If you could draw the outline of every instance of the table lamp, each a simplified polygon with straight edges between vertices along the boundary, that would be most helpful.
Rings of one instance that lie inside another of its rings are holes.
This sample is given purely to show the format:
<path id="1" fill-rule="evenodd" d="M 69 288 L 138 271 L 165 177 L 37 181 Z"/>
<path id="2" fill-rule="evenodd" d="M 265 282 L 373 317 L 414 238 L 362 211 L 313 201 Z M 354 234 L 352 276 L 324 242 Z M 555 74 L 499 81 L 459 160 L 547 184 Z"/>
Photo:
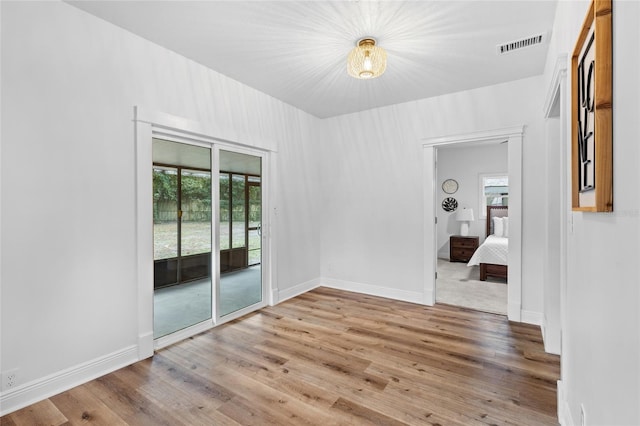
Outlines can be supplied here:
<path id="1" fill-rule="evenodd" d="M 460 235 L 465 236 L 469 236 L 469 227 L 470 223 L 469 222 L 474 220 L 474 216 L 472 208 L 464 208 L 457 211 L 456 220 L 462 223 L 461 224 Z"/>

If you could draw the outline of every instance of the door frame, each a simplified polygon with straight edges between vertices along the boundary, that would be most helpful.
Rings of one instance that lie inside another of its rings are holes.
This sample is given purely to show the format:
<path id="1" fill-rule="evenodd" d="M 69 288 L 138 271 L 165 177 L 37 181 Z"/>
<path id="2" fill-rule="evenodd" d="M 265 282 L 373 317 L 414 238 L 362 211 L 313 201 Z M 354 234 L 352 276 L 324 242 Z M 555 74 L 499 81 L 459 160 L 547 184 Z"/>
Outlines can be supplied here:
<path id="1" fill-rule="evenodd" d="M 508 298 L 507 315 L 509 320 L 518 322 L 522 321 L 522 190 L 522 146 L 524 130 L 524 126 L 517 126 L 508 128 L 423 139 L 424 193 L 424 301 L 425 305 L 434 305 L 436 293 L 435 284 L 436 280 L 437 240 L 436 218 L 437 200 L 437 176 L 436 153 L 438 147 L 465 144 L 484 144 L 508 141 L 509 207 L 509 221 L 508 286 Z"/>
<path id="2" fill-rule="evenodd" d="M 560 189 L 559 198 L 559 210 L 554 212 L 545 208 L 545 245 L 547 249 L 545 264 L 549 262 L 550 231 L 549 224 L 554 218 L 559 220 L 559 271 L 554 271 L 556 276 L 546 284 L 545 290 L 552 291 L 559 299 L 559 311 L 550 316 L 549 307 L 543 304 L 543 323 L 541 328 L 546 352 L 562 355 L 562 331 L 566 326 L 566 285 L 568 278 L 568 234 L 572 232 L 571 190 L 571 183 L 569 178 L 571 167 L 571 144 L 566 142 L 571 139 L 569 122 L 567 114 L 571 88 L 567 84 L 567 72 L 569 60 L 569 56 L 564 53 L 557 56 L 551 81 L 548 88 L 543 109 L 544 113 L 545 126 L 550 119 L 559 120 L 558 133 L 552 136 L 546 133 L 547 155 L 559 154 L 559 168 L 558 172 Z M 545 303 L 548 296 L 543 292 Z M 554 152 L 549 151 L 553 148 L 559 148 Z M 550 285 L 555 284 L 555 288 Z"/>
<path id="3" fill-rule="evenodd" d="M 259 307 L 251 305 L 252 311 L 273 302 L 273 294 L 277 292 L 272 279 L 274 273 L 275 245 L 273 238 L 272 225 L 275 221 L 272 216 L 271 201 L 274 197 L 271 164 L 275 161 L 272 150 L 253 147 L 216 137 L 198 122 L 164 113 L 149 110 L 136 106 L 133 110 L 134 135 L 135 139 L 135 194 L 136 202 L 135 221 L 136 281 L 137 289 L 138 324 L 137 347 L 139 360 L 153 356 L 154 350 L 167 346 L 247 313 L 242 310 L 219 319 L 214 298 L 217 291 L 212 291 L 212 318 L 166 336 L 154 340 L 153 333 L 153 206 L 151 201 L 153 192 L 152 171 L 153 164 L 152 151 L 152 139 L 156 138 L 205 147 L 212 149 L 212 178 L 219 175 L 219 164 L 217 160 L 220 149 L 236 151 L 262 156 L 262 176 L 263 222 L 262 243 L 263 256 L 262 272 L 263 300 Z M 212 271 L 219 271 L 217 255 L 219 250 L 218 225 L 218 208 L 212 210 L 212 241 L 216 241 L 212 256 L 211 263 Z M 219 204 L 217 179 L 212 184 L 212 203 Z"/>

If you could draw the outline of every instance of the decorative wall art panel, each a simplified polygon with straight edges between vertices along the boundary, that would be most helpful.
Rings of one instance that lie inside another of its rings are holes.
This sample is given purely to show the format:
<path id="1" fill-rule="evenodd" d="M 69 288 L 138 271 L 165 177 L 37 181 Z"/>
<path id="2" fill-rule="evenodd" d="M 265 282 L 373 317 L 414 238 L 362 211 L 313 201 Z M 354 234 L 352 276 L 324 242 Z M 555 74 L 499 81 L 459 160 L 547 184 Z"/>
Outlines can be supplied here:
<path id="1" fill-rule="evenodd" d="M 442 205 L 443 210 L 447 212 L 451 212 L 455 211 L 458 207 L 458 203 L 456 199 L 452 197 L 448 197 L 443 200 Z"/>
<path id="2" fill-rule="evenodd" d="M 592 0 L 580 34 L 573 52 L 571 69 L 572 75 L 572 207 L 574 211 L 601 212 L 613 212 L 613 191 L 612 182 L 613 168 L 612 145 L 612 0 Z"/>

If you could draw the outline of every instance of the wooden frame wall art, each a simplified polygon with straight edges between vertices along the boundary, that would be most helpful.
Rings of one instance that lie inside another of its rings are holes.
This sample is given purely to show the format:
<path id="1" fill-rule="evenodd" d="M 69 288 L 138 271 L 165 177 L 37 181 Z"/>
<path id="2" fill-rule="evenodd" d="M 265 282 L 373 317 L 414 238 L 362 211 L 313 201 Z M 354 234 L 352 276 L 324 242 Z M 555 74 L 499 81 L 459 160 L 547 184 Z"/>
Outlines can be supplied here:
<path id="1" fill-rule="evenodd" d="M 613 143 L 612 110 L 612 0 L 592 0 L 591 4 L 572 55 L 571 71 L 572 91 L 572 209 L 576 211 L 597 212 L 613 212 L 613 166 L 612 147 Z"/>

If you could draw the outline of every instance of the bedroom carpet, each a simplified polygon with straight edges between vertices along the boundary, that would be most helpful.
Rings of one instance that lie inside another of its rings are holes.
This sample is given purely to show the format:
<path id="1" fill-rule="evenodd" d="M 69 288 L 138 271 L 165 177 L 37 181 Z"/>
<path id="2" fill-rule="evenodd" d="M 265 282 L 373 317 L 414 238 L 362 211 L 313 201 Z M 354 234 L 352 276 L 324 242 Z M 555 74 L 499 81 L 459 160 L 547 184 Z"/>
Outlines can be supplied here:
<path id="1" fill-rule="evenodd" d="M 437 266 L 438 278 L 436 282 L 436 302 L 469 308 L 481 311 L 507 315 L 507 286 L 505 281 L 497 278 L 490 278 L 486 281 L 479 281 L 479 266 L 467 267 L 465 263 L 453 263 L 443 259 L 438 259 Z"/>

